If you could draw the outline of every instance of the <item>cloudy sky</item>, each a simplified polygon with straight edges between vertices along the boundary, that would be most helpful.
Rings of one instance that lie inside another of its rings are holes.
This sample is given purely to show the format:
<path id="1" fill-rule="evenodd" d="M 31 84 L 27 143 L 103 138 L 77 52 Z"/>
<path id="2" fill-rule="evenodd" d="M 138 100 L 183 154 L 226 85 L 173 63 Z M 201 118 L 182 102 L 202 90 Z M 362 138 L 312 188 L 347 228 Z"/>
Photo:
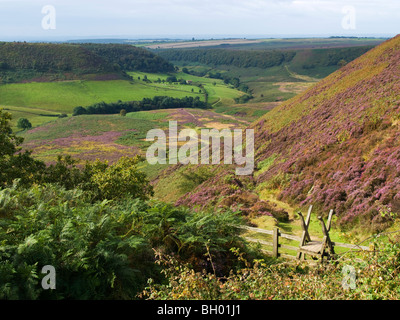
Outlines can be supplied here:
<path id="1" fill-rule="evenodd" d="M 273 0 L 103 0 L 0 0 L 0 40 L 21 40 L 72 39 L 98 37 L 142 38 L 182 36 L 202 38 L 224 36 L 241 36 L 246 37 L 290 35 L 294 36 L 313 35 L 351 35 L 355 36 L 374 35 L 392 36 L 400 33 L 400 0 L 394 0 Z"/>

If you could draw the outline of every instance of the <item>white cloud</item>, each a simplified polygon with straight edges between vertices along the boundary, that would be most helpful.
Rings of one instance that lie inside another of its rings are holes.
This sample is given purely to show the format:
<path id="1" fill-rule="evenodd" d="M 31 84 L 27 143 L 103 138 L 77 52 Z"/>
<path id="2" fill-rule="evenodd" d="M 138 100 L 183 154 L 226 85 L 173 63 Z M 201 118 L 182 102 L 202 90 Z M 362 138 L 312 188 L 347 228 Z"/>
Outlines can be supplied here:
<path id="1" fill-rule="evenodd" d="M 357 17 L 357 33 L 397 33 L 400 26 L 400 1 L 396 0 L 379 1 L 375 0 L 210 0 L 81 0 L 0 0 L 0 39 L 5 36 L 46 35 L 40 27 L 42 6 L 50 4 L 55 6 L 57 13 L 57 30 L 53 31 L 53 35 L 99 35 L 204 34 L 266 34 L 341 34 L 342 8 L 347 5 L 355 6 Z"/>

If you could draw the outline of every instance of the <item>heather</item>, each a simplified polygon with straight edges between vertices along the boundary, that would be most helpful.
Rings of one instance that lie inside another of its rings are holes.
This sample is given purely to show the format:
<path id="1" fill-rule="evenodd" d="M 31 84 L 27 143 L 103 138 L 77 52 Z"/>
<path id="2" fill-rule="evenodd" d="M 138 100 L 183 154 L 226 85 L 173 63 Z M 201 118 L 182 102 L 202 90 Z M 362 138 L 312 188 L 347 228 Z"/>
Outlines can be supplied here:
<path id="1" fill-rule="evenodd" d="M 252 125 L 256 136 L 256 170 L 253 176 L 249 178 L 254 184 L 242 183 L 234 187 L 234 183 L 228 183 L 224 178 L 230 174 L 229 168 L 225 168 L 225 173 L 211 182 L 206 182 L 189 195 L 185 195 L 178 203 L 217 203 L 220 196 L 230 196 L 236 193 L 251 192 L 259 194 L 266 190 L 274 193 L 277 199 L 289 203 L 295 207 L 305 207 L 313 204 L 319 211 L 327 212 L 333 208 L 339 217 L 337 224 L 345 228 L 357 225 L 370 232 L 382 231 L 393 223 L 393 219 L 380 213 L 386 211 L 398 212 L 400 208 L 399 177 L 400 155 L 399 135 L 400 81 L 400 35 L 370 51 L 321 81 L 303 93 L 275 108 Z"/>

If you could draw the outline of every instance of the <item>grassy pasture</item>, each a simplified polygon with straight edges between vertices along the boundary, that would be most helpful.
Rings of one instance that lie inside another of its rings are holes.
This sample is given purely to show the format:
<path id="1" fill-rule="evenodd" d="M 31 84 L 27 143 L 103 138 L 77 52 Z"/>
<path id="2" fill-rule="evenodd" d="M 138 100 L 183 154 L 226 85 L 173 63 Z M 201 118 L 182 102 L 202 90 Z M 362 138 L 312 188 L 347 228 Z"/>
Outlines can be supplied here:
<path id="1" fill-rule="evenodd" d="M 110 81 L 73 81 L 38 83 L 8 84 L 0 86 L 0 104 L 7 106 L 27 107 L 37 109 L 43 109 L 56 112 L 72 113 L 73 108 L 80 105 L 85 106 L 103 101 L 108 102 L 112 102 L 120 100 L 125 101 L 140 100 L 146 97 L 152 97 L 156 95 L 169 95 L 173 97 L 180 98 L 187 96 L 196 96 L 197 94 L 186 90 L 174 89 L 158 86 L 150 86 L 138 81 L 112 80 Z"/>
<path id="2" fill-rule="evenodd" d="M 171 90 L 179 90 L 192 93 L 192 88 L 195 94 L 199 94 L 199 89 L 198 85 L 202 85 L 208 94 L 208 102 L 213 105 L 224 105 L 235 104 L 234 98 L 237 98 L 245 94 L 244 93 L 234 88 L 223 83 L 223 81 L 219 79 L 213 79 L 205 77 L 199 77 L 188 74 L 179 71 L 176 75 L 177 79 L 183 79 L 187 81 L 192 81 L 192 85 L 184 85 L 176 83 L 172 84 L 164 83 L 155 83 L 155 81 L 159 79 L 164 80 L 169 76 L 166 74 L 148 74 L 141 72 L 130 72 L 129 75 L 131 75 L 134 79 L 139 81 L 138 76 L 142 80 L 145 74 L 149 80 L 154 82 L 148 85 L 157 88 L 167 88 Z"/>
<path id="3" fill-rule="evenodd" d="M 61 113 L 72 114 L 73 109 L 77 106 L 87 106 L 101 101 L 108 102 L 140 100 L 144 98 L 151 98 L 157 95 L 164 96 L 170 96 L 176 98 L 182 98 L 186 96 L 199 96 L 204 100 L 204 95 L 195 91 L 192 93 L 190 89 L 185 86 L 174 87 L 149 85 L 140 81 L 113 80 L 105 81 L 82 81 L 45 82 L 41 83 L 37 82 L 0 85 L 0 106 L 6 109 L 13 114 L 13 121 L 14 127 L 19 117 L 25 117 L 29 119 L 34 127 L 55 119 L 51 117 Z"/>
<path id="4" fill-rule="evenodd" d="M 208 100 L 211 104 L 226 105 L 234 104 L 234 98 L 240 97 L 243 93 L 226 85 L 220 80 L 191 76 L 181 72 L 175 76 L 194 82 L 186 85 L 175 83 L 155 83 L 157 79 L 166 79 L 169 74 L 154 74 L 139 72 L 131 72 L 134 81 L 120 80 L 92 81 L 83 80 L 69 81 L 45 82 L 17 83 L 0 85 L 0 107 L 7 109 L 13 116 L 14 130 L 18 119 L 22 117 L 28 118 L 34 127 L 53 120 L 58 115 L 62 113 L 70 115 L 76 106 L 88 106 L 102 101 L 107 102 L 142 100 L 144 98 L 151 98 L 155 96 L 170 96 L 176 98 L 182 98 L 188 96 L 199 97 L 204 101 L 204 89 L 208 94 Z M 145 75 L 152 83 L 142 81 Z M 198 88 L 199 84 L 203 85 L 203 89 Z"/>

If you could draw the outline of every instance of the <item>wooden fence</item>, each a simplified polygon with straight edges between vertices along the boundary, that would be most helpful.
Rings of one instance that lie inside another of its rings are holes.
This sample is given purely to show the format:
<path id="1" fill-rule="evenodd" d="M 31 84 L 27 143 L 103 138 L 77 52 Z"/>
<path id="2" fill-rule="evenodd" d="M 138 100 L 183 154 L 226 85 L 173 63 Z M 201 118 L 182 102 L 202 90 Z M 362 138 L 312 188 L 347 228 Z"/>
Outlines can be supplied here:
<path id="1" fill-rule="evenodd" d="M 265 246 L 272 247 L 272 251 L 263 249 L 263 251 L 271 255 L 276 258 L 280 257 L 284 258 L 293 259 L 297 257 L 286 253 L 280 252 L 280 248 L 285 249 L 291 250 L 297 252 L 299 248 L 299 245 L 295 246 L 280 243 L 280 238 L 291 240 L 300 243 L 301 237 L 296 236 L 283 233 L 280 232 L 279 228 L 276 227 L 272 230 L 268 230 L 257 228 L 250 227 L 246 226 L 242 226 L 239 228 L 252 232 L 270 235 L 272 236 L 272 242 L 253 238 L 249 237 L 245 237 L 246 240 L 250 242 L 258 243 Z M 369 247 L 351 244 L 335 242 L 331 242 L 335 247 L 339 247 L 357 250 L 369 250 Z"/>

